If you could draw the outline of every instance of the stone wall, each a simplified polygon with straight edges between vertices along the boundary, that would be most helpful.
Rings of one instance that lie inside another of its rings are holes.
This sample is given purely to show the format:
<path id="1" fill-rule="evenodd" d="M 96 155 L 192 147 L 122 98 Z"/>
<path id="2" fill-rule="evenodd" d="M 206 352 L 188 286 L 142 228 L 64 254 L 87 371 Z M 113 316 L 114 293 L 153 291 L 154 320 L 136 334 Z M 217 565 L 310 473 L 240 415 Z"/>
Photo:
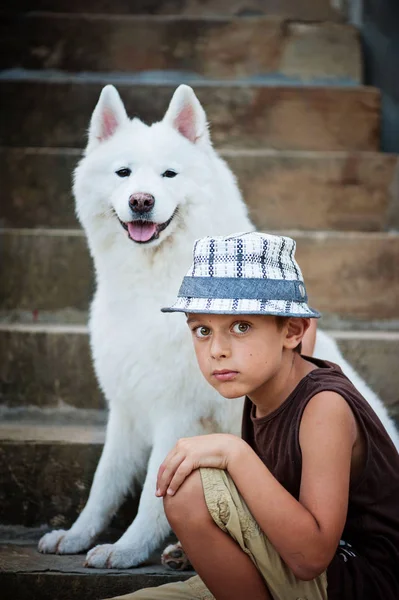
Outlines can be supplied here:
<path id="1" fill-rule="evenodd" d="M 399 152 L 399 19 L 399 0 L 363 0 L 363 13 L 361 26 L 364 52 L 364 82 L 368 85 L 379 87 L 382 92 L 382 123 L 381 150 L 389 152 Z"/>

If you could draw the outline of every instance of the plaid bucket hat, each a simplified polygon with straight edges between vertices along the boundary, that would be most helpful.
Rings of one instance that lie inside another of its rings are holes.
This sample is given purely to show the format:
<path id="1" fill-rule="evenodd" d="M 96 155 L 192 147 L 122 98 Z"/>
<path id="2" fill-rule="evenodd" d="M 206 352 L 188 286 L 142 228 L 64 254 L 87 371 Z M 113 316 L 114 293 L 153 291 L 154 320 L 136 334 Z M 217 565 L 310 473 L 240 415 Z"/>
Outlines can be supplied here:
<path id="1" fill-rule="evenodd" d="M 177 312 L 227 314 L 264 314 L 291 317 L 304 317 L 319 318 L 321 314 L 308 306 L 306 289 L 300 268 L 294 257 L 296 244 L 292 238 L 253 232 L 214 237 L 204 237 L 195 242 L 193 252 L 193 263 L 183 281 L 173 306 L 161 308 L 162 312 Z"/>

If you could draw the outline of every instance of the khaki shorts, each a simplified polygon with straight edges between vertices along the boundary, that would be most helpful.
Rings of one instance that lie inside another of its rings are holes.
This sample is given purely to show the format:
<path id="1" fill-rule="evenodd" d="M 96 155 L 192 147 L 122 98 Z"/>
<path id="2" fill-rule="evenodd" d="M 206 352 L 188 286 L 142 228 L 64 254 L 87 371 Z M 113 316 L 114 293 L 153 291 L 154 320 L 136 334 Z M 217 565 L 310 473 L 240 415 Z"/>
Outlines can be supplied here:
<path id="1" fill-rule="evenodd" d="M 254 519 L 231 478 L 225 471 L 208 468 L 201 468 L 200 470 L 206 503 L 209 511 L 216 524 L 236 541 L 244 552 L 248 554 L 264 578 L 273 600 L 327 600 L 327 583 L 326 572 L 312 581 L 302 581 L 297 579 L 292 572 L 284 563 L 257 523 Z M 127 600 L 216 600 L 199 577 L 195 576 L 183 582 L 168 584 L 153 588 L 147 588 L 117 598 Z"/>

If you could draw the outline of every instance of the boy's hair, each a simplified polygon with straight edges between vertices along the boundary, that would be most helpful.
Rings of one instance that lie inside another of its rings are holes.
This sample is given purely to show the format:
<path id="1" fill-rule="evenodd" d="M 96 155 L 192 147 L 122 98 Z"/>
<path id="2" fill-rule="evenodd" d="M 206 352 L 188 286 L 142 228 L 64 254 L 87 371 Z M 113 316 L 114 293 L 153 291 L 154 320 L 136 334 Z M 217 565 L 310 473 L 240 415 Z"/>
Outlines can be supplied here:
<path id="1" fill-rule="evenodd" d="M 281 330 L 287 322 L 291 317 L 277 316 L 275 316 L 276 323 L 279 330 Z M 301 355 L 302 347 L 302 341 L 294 348 L 294 352 L 296 352 Z"/>

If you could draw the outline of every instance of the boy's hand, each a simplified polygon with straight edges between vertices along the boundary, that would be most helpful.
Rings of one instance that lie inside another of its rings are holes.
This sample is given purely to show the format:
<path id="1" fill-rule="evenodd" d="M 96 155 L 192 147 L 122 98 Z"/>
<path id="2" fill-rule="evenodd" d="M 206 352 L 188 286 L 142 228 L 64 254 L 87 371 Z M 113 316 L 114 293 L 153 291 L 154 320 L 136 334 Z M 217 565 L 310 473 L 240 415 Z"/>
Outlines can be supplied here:
<path id="1" fill-rule="evenodd" d="M 156 496 L 161 497 L 167 495 L 174 495 L 178 489 L 193 470 L 203 467 L 217 468 L 227 470 L 229 462 L 233 453 L 239 451 L 240 447 L 245 443 L 242 439 L 236 436 L 228 434 L 209 434 L 205 435 L 180 439 L 175 446 L 169 453 L 159 468 L 157 479 Z"/>

